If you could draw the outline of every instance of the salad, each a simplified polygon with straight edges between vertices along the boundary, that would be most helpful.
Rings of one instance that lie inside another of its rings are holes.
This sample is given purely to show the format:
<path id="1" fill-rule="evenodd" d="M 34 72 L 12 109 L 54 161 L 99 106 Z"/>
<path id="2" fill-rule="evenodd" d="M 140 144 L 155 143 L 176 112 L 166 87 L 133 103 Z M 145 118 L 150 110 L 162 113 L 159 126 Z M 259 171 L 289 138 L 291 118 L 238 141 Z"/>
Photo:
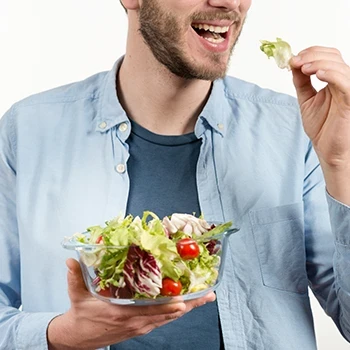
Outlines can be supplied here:
<path id="1" fill-rule="evenodd" d="M 187 214 L 175 214 L 161 219 L 151 211 L 143 212 L 143 217 L 129 215 L 125 217 L 119 216 L 107 222 L 105 227 L 97 226 L 89 227 L 85 233 L 76 233 L 73 237 L 84 248 L 85 244 L 91 249 L 82 249 L 80 253 L 81 262 L 94 271 L 94 277 L 92 283 L 95 293 L 101 296 L 111 298 L 155 298 L 163 296 L 176 296 L 196 292 L 211 287 L 216 283 L 220 261 L 221 245 L 220 234 L 226 231 L 232 226 L 232 221 L 216 226 L 210 224 L 202 218 Z"/>
<path id="2" fill-rule="evenodd" d="M 290 60 L 293 56 L 292 52 L 291 47 L 286 41 L 284 41 L 280 38 L 276 38 L 276 41 L 274 42 L 269 41 L 265 40 L 261 40 L 261 44 L 260 49 L 266 54 L 268 58 L 273 57 L 275 60 L 279 68 L 283 69 L 286 68 L 289 70 L 291 69 L 289 62 Z"/>

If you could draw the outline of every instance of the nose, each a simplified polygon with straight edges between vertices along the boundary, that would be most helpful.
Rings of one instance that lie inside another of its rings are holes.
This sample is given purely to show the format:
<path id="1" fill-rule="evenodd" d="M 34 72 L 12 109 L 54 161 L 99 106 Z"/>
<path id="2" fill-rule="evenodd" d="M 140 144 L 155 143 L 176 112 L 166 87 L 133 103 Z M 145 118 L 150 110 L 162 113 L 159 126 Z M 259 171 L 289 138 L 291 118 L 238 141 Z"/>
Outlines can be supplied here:
<path id="1" fill-rule="evenodd" d="M 240 5 L 241 4 L 241 0 L 208 0 L 208 4 L 212 7 L 220 8 L 224 9 L 233 10 L 237 9 Z"/>

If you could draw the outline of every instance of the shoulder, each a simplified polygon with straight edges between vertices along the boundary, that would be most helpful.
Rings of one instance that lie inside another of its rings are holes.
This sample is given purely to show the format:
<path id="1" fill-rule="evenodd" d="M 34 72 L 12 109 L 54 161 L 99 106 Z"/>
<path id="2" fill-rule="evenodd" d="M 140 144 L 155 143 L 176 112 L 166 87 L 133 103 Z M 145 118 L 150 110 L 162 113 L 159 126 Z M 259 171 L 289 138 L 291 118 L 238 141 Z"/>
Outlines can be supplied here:
<path id="1" fill-rule="evenodd" d="M 83 80 L 64 85 L 29 96 L 15 103 L 11 108 L 15 111 L 35 106 L 40 107 L 38 106 L 72 103 L 82 100 L 87 99 L 93 100 L 98 98 L 101 92 L 101 87 L 107 72 L 100 72 Z"/>
<path id="2" fill-rule="evenodd" d="M 306 136 L 303 128 L 299 105 L 297 99 L 292 96 L 261 87 L 255 84 L 246 81 L 231 77 L 227 77 L 222 80 L 221 90 L 224 97 L 222 101 L 224 106 L 222 109 L 226 115 L 228 127 L 228 133 L 235 136 L 238 129 L 245 135 L 249 135 L 254 130 L 252 138 L 259 139 L 263 142 L 274 140 L 278 143 L 284 143 L 293 144 L 297 138 L 304 141 Z"/>
<path id="3" fill-rule="evenodd" d="M 59 129 L 64 133 L 65 127 L 69 127 L 72 123 L 64 123 L 65 120 L 74 120 L 74 125 L 84 129 L 88 128 L 96 113 L 99 103 L 99 99 L 103 91 L 105 79 L 107 72 L 100 72 L 83 80 L 61 86 L 29 96 L 13 104 L 11 107 L 0 120 L 0 129 L 12 136 L 13 141 L 22 135 L 28 140 L 30 133 L 33 137 L 44 130 L 57 130 L 57 126 L 60 125 Z"/>
<path id="4" fill-rule="evenodd" d="M 233 100 L 253 104 L 266 105 L 270 108 L 281 106 L 289 108 L 296 110 L 300 110 L 299 109 L 298 103 L 295 97 L 282 93 L 274 91 L 270 89 L 260 87 L 256 84 L 233 77 L 228 76 L 223 79 L 223 84 L 225 95 L 228 100 Z"/>

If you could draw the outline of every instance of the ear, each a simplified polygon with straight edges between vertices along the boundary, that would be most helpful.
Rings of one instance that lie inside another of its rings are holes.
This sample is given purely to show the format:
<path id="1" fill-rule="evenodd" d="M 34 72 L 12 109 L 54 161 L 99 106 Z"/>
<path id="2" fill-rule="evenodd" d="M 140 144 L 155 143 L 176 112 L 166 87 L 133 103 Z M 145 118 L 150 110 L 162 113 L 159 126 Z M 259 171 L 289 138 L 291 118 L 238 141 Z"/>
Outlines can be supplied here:
<path id="1" fill-rule="evenodd" d="M 139 0 L 120 0 L 122 4 L 126 10 L 138 10 L 140 6 Z"/>

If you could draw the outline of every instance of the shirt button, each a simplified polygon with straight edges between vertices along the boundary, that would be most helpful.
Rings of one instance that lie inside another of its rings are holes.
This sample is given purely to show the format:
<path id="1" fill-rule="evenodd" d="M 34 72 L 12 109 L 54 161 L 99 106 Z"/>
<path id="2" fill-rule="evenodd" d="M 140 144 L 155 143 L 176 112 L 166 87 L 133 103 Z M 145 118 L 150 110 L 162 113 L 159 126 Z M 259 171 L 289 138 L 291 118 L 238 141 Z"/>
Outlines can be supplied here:
<path id="1" fill-rule="evenodd" d="M 107 127 L 107 123 L 104 121 L 100 123 L 99 126 L 100 129 L 105 129 Z"/>
<path id="2" fill-rule="evenodd" d="M 121 132 L 125 132 L 128 128 L 128 127 L 127 123 L 122 123 L 119 125 L 119 129 Z"/>
<path id="3" fill-rule="evenodd" d="M 115 168 L 115 170 L 119 173 L 124 173 L 126 169 L 124 164 L 118 164 Z"/>
<path id="4" fill-rule="evenodd" d="M 217 127 L 221 130 L 222 130 L 224 129 L 224 125 L 220 123 L 216 125 L 218 126 Z"/>

